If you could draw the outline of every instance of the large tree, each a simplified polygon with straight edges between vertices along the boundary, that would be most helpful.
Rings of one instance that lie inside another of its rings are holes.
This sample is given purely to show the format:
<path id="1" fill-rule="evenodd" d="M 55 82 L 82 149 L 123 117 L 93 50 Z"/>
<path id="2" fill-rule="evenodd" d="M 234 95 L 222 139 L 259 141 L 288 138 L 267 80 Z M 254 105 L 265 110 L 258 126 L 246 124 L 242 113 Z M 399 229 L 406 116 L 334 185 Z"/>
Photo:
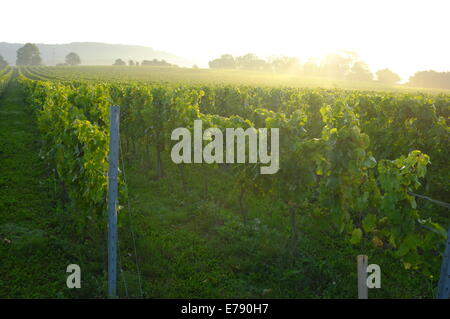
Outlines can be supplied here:
<path id="1" fill-rule="evenodd" d="M 117 66 L 124 66 L 126 65 L 126 61 L 125 63 L 122 59 L 116 59 L 114 64 L 112 65 Z"/>
<path id="2" fill-rule="evenodd" d="M 268 65 L 265 60 L 261 59 L 257 56 L 254 54 L 250 53 L 245 55 L 237 57 L 235 61 L 236 63 L 237 68 L 241 69 L 254 70 L 263 70 L 268 68 Z"/>
<path id="3" fill-rule="evenodd" d="M 65 60 L 66 64 L 74 66 L 76 65 L 80 65 L 81 64 L 81 60 L 78 54 L 74 52 L 72 52 L 67 55 L 66 54 Z"/>
<path id="4" fill-rule="evenodd" d="M 25 45 L 17 50 L 17 56 L 16 65 L 38 65 L 42 64 L 42 58 L 41 58 L 39 49 L 35 44 L 27 43 Z"/>
<path id="5" fill-rule="evenodd" d="M 376 73 L 378 81 L 388 84 L 394 84 L 400 81 L 401 79 L 399 75 L 395 73 L 388 69 L 381 69 L 383 70 L 378 70 Z"/>
<path id="6" fill-rule="evenodd" d="M 224 54 L 219 58 L 208 62 L 210 68 L 225 69 L 232 69 L 236 68 L 236 65 L 235 60 L 233 56 L 229 54 Z"/>
<path id="7" fill-rule="evenodd" d="M 369 81 L 373 80 L 373 75 L 370 71 L 368 66 L 365 62 L 361 61 L 356 61 L 352 66 L 348 75 L 347 74 L 347 79 L 351 80 L 360 81 Z"/>
<path id="8" fill-rule="evenodd" d="M 303 64 L 302 69 L 302 74 L 306 76 L 320 76 L 321 74 L 320 63 L 319 59 L 315 58 L 309 58 L 307 62 Z"/>
<path id="9" fill-rule="evenodd" d="M 349 51 L 340 51 L 334 53 L 328 54 L 322 62 L 321 65 L 321 73 L 325 76 L 330 78 L 339 79 L 345 79 L 349 74 L 353 64 L 357 59 L 357 54 L 353 52 Z"/>
<path id="10" fill-rule="evenodd" d="M 409 78 L 409 82 L 408 85 L 416 87 L 431 88 L 446 89 L 450 89 L 450 72 L 437 72 L 433 70 L 428 71 L 421 71 L 417 72 Z"/>
<path id="11" fill-rule="evenodd" d="M 295 73 L 299 71 L 301 66 L 299 60 L 295 57 L 282 56 L 280 57 L 270 57 L 268 63 L 269 63 L 272 70 L 273 71 L 277 73 Z"/>

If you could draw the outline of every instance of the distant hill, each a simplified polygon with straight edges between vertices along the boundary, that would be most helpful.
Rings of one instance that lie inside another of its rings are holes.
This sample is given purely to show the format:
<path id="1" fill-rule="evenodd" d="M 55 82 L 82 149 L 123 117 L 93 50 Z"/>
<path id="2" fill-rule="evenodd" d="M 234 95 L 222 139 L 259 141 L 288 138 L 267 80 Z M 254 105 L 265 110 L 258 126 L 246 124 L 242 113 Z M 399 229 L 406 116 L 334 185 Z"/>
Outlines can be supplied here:
<path id="1" fill-rule="evenodd" d="M 155 50 L 149 47 L 133 45 L 110 44 L 90 42 L 76 42 L 78 43 L 60 44 L 36 44 L 40 50 L 44 65 L 54 65 L 58 63 L 63 63 L 67 54 L 71 52 L 75 52 L 80 56 L 83 65 L 112 65 L 116 59 L 120 58 L 126 62 L 130 59 L 141 62 L 144 60 L 161 59 L 165 59 L 167 62 L 181 66 L 192 66 L 193 62 L 178 56 L 162 51 Z M 25 44 L 0 42 L 0 54 L 7 60 L 10 65 L 15 65 L 17 49 Z"/>

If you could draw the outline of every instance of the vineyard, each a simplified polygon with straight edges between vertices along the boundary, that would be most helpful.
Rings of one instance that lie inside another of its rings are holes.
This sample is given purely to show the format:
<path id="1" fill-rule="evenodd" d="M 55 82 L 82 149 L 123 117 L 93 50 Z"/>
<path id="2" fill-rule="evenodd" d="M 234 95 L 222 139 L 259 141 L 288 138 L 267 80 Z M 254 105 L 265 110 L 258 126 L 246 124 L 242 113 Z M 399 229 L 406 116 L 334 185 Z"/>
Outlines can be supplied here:
<path id="1" fill-rule="evenodd" d="M 54 67 L 42 66 L 35 66 L 31 67 L 22 67 L 22 71 L 28 78 L 38 80 L 49 80 L 70 81 L 74 79 L 92 82 L 117 82 L 121 83 L 132 82 L 144 84 L 149 84 L 157 82 L 205 85 L 226 85 L 240 86 L 244 85 L 251 86 L 293 88 L 315 88 L 319 87 L 333 89 L 371 90 L 372 91 L 418 93 L 419 89 L 402 85 L 389 85 L 374 81 L 370 82 L 345 80 L 334 80 L 321 77 L 303 76 L 246 70 L 223 70 L 156 67 L 139 67 L 117 66 L 113 68 L 108 66 L 79 66 L 75 67 L 65 66 Z M 448 90 L 436 89 L 421 89 L 420 92 L 437 93 L 448 93 Z"/>
<path id="2" fill-rule="evenodd" d="M 232 79 L 231 74 L 210 78 L 199 69 L 196 75 L 177 69 L 137 71 L 130 76 L 122 68 L 70 67 L 8 67 L 0 71 L 0 92 L 5 91 L 8 81 L 17 83 L 26 101 L 27 115 L 34 117 L 40 135 L 39 156 L 48 169 L 50 181 L 48 190 L 55 202 L 53 214 L 61 214 L 69 239 L 81 247 L 73 257 L 85 270 L 86 290 L 64 292 L 65 297 L 104 297 L 106 277 L 106 221 L 109 138 L 109 105 L 120 105 L 119 245 L 119 297 L 157 298 L 354 298 L 356 294 L 355 257 L 360 254 L 368 255 L 371 262 L 380 265 L 383 273 L 383 287 L 370 292 L 373 298 L 434 298 L 450 219 L 448 209 L 416 196 L 420 194 L 443 202 L 448 201 L 450 173 L 448 165 L 449 149 L 450 94 L 443 92 L 422 92 L 377 88 L 369 91 L 365 88 L 306 87 L 301 84 L 289 86 L 287 81 L 274 86 L 270 79 L 259 80 L 250 75 L 243 83 Z M 272 175 L 260 175 L 260 163 L 223 164 L 175 164 L 171 159 L 171 131 L 182 126 L 193 132 L 194 121 L 200 118 L 205 128 L 279 128 L 279 171 Z"/>
<path id="3" fill-rule="evenodd" d="M 6 67 L 0 68 L 0 94 L 4 89 L 5 87 L 12 75 L 13 71 L 11 67 L 7 66 Z"/>

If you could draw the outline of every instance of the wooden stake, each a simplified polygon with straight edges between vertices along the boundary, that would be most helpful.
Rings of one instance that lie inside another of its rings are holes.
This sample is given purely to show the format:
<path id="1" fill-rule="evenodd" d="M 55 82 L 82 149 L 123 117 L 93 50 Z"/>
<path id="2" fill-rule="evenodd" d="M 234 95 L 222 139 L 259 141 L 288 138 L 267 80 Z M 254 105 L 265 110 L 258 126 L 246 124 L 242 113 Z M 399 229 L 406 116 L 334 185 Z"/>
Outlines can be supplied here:
<path id="1" fill-rule="evenodd" d="M 368 259 L 366 255 L 358 255 L 357 258 L 357 263 L 358 285 L 358 299 L 368 299 L 367 275 Z"/>

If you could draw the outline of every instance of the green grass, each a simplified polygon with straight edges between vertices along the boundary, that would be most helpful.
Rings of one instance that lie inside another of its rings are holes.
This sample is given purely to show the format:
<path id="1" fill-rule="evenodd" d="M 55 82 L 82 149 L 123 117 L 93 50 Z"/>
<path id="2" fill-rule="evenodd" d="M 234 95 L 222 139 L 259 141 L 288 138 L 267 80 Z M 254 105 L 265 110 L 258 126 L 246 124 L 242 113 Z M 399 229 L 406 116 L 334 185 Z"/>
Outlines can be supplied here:
<path id="1" fill-rule="evenodd" d="M 55 201 L 54 184 L 52 172 L 39 156 L 40 142 L 39 136 L 34 118 L 24 104 L 23 95 L 17 83 L 13 80 L 0 99 L 0 294 L 0 298 L 60 298 L 83 295 L 79 292 L 70 291 L 66 285 L 66 267 L 72 263 L 79 263 L 85 276 L 86 291 L 91 298 L 96 294 L 89 290 L 91 280 L 89 270 L 93 267 L 86 264 L 87 249 L 69 232 L 67 227 L 70 222 L 67 211 L 60 209 Z"/>
<path id="2" fill-rule="evenodd" d="M 214 174 L 221 174 L 217 170 L 208 173 L 208 193 L 206 197 L 202 178 L 205 166 L 189 169 L 186 173 L 189 189 L 185 193 L 176 166 L 165 161 L 167 176 L 161 180 L 154 180 L 155 171 L 132 159 L 126 169 L 131 199 L 130 205 L 133 223 L 136 233 L 137 250 L 141 273 L 144 296 L 150 298 L 357 298 L 356 255 L 368 254 L 370 263 L 380 264 L 382 271 L 382 288 L 370 291 L 370 298 L 433 298 L 437 279 L 427 278 L 418 271 L 406 270 L 398 259 L 382 250 L 374 248 L 369 244 L 354 246 L 345 240 L 322 218 L 315 221 L 312 208 L 301 213 L 300 227 L 300 244 L 293 254 L 289 247 L 290 236 L 289 217 L 283 209 L 281 203 L 252 196 L 247 201 L 249 221 L 245 226 L 239 212 L 231 180 Z M 130 234 L 129 211 L 127 206 L 122 214 L 120 233 L 122 248 L 122 255 L 126 256 L 124 265 L 129 296 L 140 296 Z M 122 287 L 121 296 L 125 295 Z"/>

